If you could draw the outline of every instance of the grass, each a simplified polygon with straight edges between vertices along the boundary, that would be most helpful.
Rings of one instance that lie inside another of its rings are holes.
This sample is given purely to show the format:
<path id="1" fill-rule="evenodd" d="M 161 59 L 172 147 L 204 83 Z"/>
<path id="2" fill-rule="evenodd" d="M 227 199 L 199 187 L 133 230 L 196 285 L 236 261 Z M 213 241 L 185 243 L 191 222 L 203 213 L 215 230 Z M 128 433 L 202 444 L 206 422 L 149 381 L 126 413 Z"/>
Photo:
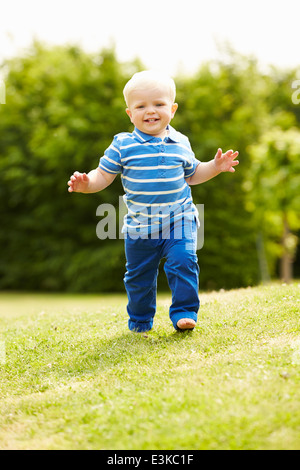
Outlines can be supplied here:
<path id="1" fill-rule="evenodd" d="M 201 304 L 198 326 L 193 332 L 175 333 L 168 317 L 169 296 L 159 295 L 154 329 L 145 336 L 127 331 L 126 296 L 108 296 L 13 294 L 0 293 L 0 372 L 1 376 L 0 395 L 0 449 L 153 449 L 157 450 L 210 449 L 300 449 L 300 300 L 300 284 L 288 285 L 274 284 L 252 288 L 201 294 Z"/>

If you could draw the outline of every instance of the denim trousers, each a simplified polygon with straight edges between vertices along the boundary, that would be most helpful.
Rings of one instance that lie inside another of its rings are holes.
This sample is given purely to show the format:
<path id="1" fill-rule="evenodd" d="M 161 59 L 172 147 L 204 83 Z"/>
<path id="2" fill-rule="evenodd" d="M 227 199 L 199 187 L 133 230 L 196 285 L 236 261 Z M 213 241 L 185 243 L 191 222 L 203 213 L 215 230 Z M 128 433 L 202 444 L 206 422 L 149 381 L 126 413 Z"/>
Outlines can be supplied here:
<path id="1" fill-rule="evenodd" d="M 128 298 L 127 312 L 129 316 L 128 325 L 130 330 L 138 332 L 149 331 L 152 327 L 156 309 L 157 281 L 158 269 L 161 259 L 166 258 L 164 269 L 172 295 L 172 301 L 169 311 L 169 316 L 174 328 L 178 330 L 177 323 L 180 318 L 190 318 L 197 322 L 197 315 L 200 304 L 198 295 L 199 277 L 199 269 L 196 251 L 197 229 L 196 221 L 187 221 L 179 236 L 172 224 L 167 234 L 161 230 L 156 238 L 142 238 L 132 239 L 128 234 L 125 240 L 126 270 L 124 282 Z"/>

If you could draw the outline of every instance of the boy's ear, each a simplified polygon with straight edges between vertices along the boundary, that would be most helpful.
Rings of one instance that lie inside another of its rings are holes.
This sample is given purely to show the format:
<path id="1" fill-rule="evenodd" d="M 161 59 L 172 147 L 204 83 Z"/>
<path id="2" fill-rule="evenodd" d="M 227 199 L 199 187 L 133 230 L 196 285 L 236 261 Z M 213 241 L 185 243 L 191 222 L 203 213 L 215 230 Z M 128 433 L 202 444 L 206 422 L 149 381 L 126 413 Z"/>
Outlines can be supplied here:
<path id="1" fill-rule="evenodd" d="M 129 116 L 131 121 L 132 121 L 132 114 L 129 108 L 126 108 L 126 112 L 128 116 Z"/>
<path id="2" fill-rule="evenodd" d="M 172 112 L 172 118 L 174 117 L 175 113 L 176 112 L 178 108 L 178 104 L 177 103 L 173 103 L 171 110 Z"/>

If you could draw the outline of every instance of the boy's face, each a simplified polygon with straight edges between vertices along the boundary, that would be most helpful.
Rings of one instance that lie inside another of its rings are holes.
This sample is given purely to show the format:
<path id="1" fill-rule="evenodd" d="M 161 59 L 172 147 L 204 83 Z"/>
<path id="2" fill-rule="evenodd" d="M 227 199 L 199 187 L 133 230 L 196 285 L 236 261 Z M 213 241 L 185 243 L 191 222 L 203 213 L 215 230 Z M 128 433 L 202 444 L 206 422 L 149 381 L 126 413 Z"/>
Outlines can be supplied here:
<path id="1" fill-rule="evenodd" d="M 143 90 L 134 90 L 130 93 L 128 105 L 126 112 L 130 118 L 132 123 L 141 131 L 156 137 L 164 137 L 166 133 L 166 127 L 174 116 L 178 106 L 177 104 L 172 102 L 169 92 L 166 89 L 157 87 Z"/>

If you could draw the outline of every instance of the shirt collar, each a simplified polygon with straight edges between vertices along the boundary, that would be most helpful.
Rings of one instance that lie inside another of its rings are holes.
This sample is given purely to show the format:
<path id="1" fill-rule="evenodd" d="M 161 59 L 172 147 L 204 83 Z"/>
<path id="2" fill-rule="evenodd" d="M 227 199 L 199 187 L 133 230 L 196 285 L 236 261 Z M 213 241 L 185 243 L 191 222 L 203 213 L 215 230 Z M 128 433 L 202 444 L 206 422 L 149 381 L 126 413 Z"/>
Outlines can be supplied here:
<path id="1" fill-rule="evenodd" d="M 180 138 L 178 133 L 173 127 L 169 125 L 168 127 L 169 131 L 169 133 L 168 138 L 174 142 L 178 143 L 180 142 Z"/>
<path id="2" fill-rule="evenodd" d="M 133 133 L 138 139 L 138 140 L 142 142 L 142 143 L 151 141 L 153 139 L 157 139 L 156 137 L 148 134 L 144 133 L 137 128 L 135 126 Z M 166 137 L 170 140 L 179 144 L 180 140 L 177 132 L 172 126 L 168 125 L 167 128 L 169 131 L 169 135 Z"/>

